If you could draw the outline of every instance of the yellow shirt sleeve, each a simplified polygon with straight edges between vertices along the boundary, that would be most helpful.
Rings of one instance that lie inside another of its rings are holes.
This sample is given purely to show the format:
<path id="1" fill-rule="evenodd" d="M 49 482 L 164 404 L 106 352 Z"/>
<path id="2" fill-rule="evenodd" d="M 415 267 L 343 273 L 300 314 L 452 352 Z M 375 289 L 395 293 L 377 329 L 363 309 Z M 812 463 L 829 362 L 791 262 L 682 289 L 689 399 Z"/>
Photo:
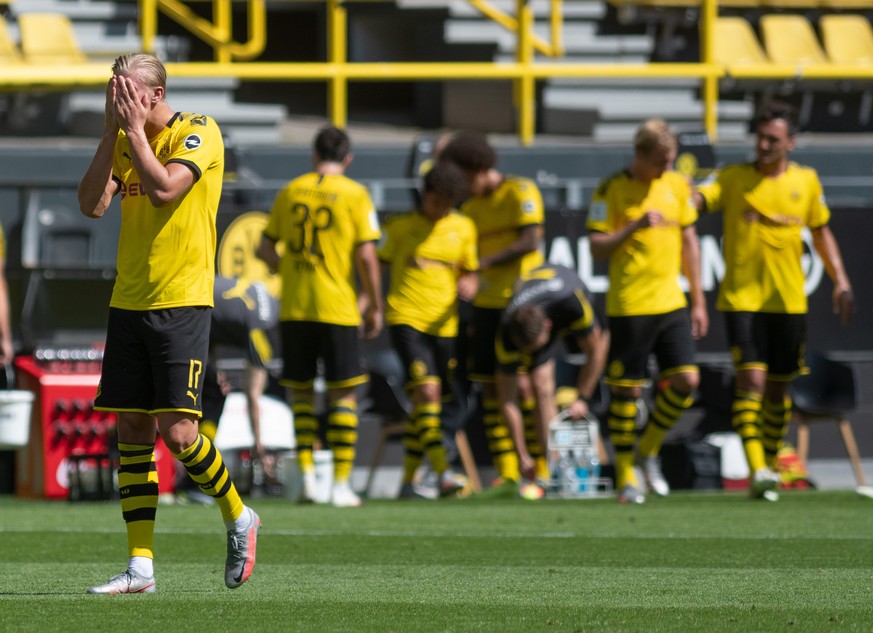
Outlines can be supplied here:
<path id="1" fill-rule="evenodd" d="M 829 222 L 831 213 L 826 201 L 822 186 L 815 170 L 809 168 L 810 176 L 810 185 L 812 194 L 812 198 L 809 212 L 809 216 L 806 223 L 808 227 L 815 229 L 824 226 Z"/>
<path id="2" fill-rule="evenodd" d="M 538 188 L 531 183 L 521 181 L 515 189 L 515 193 L 517 197 L 517 204 L 514 206 L 517 211 L 516 226 L 540 225 L 544 223 L 544 207 L 541 194 Z"/>
<path id="3" fill-rule="evenodd" d="M 475 226 L 472 221 L 467 220 L 465 223 L 467 227 L 466 236 L 466 242 L 464 246 L 462 258 L 460 264 L 463 271 L 477 271 L 479 268 L 478 251 L 477 244 L 478 238 Z"/>
<path id="4" fill-rule="evenodd" d="M 370 241 L 380 240 L 381 234 L 377 212 L 367 190 L 362 187 L 359 201 L 356 205 L 353 219 L 357 235 L 356 243 L 358 244 Z"/>

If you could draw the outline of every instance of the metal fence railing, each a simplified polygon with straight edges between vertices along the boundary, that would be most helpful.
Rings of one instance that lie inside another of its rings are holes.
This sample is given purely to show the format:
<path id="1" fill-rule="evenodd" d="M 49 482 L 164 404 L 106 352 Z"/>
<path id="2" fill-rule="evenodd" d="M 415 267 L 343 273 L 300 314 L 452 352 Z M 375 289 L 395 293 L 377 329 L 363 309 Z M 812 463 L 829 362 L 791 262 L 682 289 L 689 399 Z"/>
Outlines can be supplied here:
<path id="1" fill-rule="evenodd" d="M 550 0 L 551 44 L 535 36 L 533 8 L 528 0 L 516 0 L 516 12 L 513 17 L 492 6 L 487 0 L 469 0 L 480 12 L 517 33 L 515 60 L 503 63 L 473 62 L 356 62 L 347 60 L 347 6 L 355 2 L 378 2 L 387 0 L 325 0 L 327 60 L 318 62 L 253 62 L 264 48 L 267 9 L 264 0 L 199 0 L 213 4 L 213 21 L 199 17 L 179 0 L 139 0 L 140 26 L 144 50 L 151 50 L 157 31 L 159 11 L 171 16 L 215 49 L 215 62 L 167 63 L 168 73 L 180 77 L 225 77 L 273 82 L 324 82 L 328 85 L 327 115 L 336 126 L 347 126 L 349 82 L 473 80 L 513 82 L 518 137 L 525 146 L 535 142 L 536 81 L 567 76 L 582 79 L 621 78 L 631 81 L 642 78 L 693 78 L 699 80 L 704 108 L 702 124 L 712 139 L 717 141 L 719 84 L 722 79 L 774 81 L 783 80 L 873 80 L 873 65 L 825 63 L 794 64 L 728 64 L 716 62 L 714 28 L 720 5 L 719 0 L 699 0 L 700 62 L 675 63 L 665 62 L 614 64 L 571 63 L 538 59 L 537 51 L 553 55 L 561 54 L 562 0 Z M 61 66 L 0 65 L 0 90 L 64 89 L 104 85 L 107 78 L 106 64 L 85 63 Z M 244 43 L 232 40 L 232 2 L 247 3 L 248 38 Z"/>

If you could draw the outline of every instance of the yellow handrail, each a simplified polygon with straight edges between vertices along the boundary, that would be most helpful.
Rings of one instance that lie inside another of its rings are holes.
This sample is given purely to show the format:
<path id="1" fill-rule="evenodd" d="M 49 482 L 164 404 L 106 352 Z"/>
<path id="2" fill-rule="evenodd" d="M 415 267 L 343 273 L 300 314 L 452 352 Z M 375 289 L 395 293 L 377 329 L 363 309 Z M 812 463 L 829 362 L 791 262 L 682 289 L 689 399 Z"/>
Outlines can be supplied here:
<path id="1" fill-rule="evenodd" d="M 252 60 L 262 54 L 266 45 L 266 7 L 265 0 L 245 0 L 247 7 L 247 33 L 248 39 L 245 43 L 235 42 L 232 38 L 232 0 L 211 0 L 213 7 L 213 22 L 199 16 L 180 0 L 140 0 L 140 27 L 144 51 L 154 52 L 154 40 L 157 33 L 157 11 L 163 13 L 181 25 L 194 35 L 213 47 L 216 62 L 223 63 Z"/>
<path id="2" fill-rule="evenodd" d="M 548 56 L 559 57 L 564 55 L 562 32 L 563 19 L 561 10 L 562 0 L 551 0 L 550 29 L 552 40 L 551 44 L 532 32 L 532 23 L 530 27 L 530 37 L 534 49 Z M 468 0 L 470 4 L 484 16 L 521 37 L 521 19 L 512 17 L 499 8 L 494 6 L 487 0 Z"/>
<path id="3" fill-rule="evenodd" d="M 325 0 L 328 11 L 328 61 L 319 63 L 277 62 L 209 62 L 167 63 L 167 70 L 174 77 L 225 77 L 261 81 L 325 81 L 329 88 L 328 112 L 332 122 L 339 126 L 347 126 L 348 82 L 470 80 L 513 81 L 519 139 L 525 144 L 531 144 L 535 137 L 535 81 L 559 77 L 590 79 L 603 78 L 693 78 L 702 81 L 705 129 L 714 141 L 717 137 L 719 80 L 726 77 L 762 80 L 811 79 L 873 80 L 873 67 L 820 64 L 800 66 L 770 64 L 759 66 L 726 66 L 714 62 L 712 34 L 717 10 L 717 0 L 702 0 L 701 21 L 701 63 L 594 64 L 539 61 L 534 60 L 533 15 L 527 0 L 517 0 L 518 42 L 515 61 L 502 63 L 478 62 L 347 62 L 347 18 L 344 5 L 350 0 Z M 0 91 L 40 88 L 96 87 L 105 85 L 109 70 L 105 63 L 68 65 L 61 69 L 49 66 L 19 65 L 0 65 Z M 147 9 L 167 0 L 140 0 L 141 14 L 144 36 L 157 17 Z M 144 38 L 144 46 L 151 51 L 150 43 Z"/>
<path id="4" fill-rule="evenodd" d="M 328 63 L 340 68 L 347 65 L 347 16 L 342 0 L 328 0 Z M 336 72 L 329 79 L 328 93 L 330 119 L 338 127 L 345 127 L 347 123 L 347 77 L 344 73 Z"/>

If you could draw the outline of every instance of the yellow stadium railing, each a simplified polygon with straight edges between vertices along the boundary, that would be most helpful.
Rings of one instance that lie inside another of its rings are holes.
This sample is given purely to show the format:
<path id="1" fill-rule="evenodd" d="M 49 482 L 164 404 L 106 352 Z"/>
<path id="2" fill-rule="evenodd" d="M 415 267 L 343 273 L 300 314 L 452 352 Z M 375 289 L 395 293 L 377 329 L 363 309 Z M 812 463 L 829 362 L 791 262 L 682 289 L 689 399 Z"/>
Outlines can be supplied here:
<path id="1" fill-rule="evenodd" d="M 472 62 L 348 62 L 347 57 L 347 6 L 352 2 L 385 0 L 323 0 L 327 13 L 327 61 L 313 63 L 244 61 L 259 56 L 265 41 L 263 0 L 247 0 L 248 42 L 234 42 L 231 38 L 231 0 L 205 0 L 213 3 L 213 22 L 202 21 L 192 30 L 215 46 L 216 62 L 167 63 L 168 73 L 181 77 L 231 77 L 246 80 L 289 82 L 322 81 L 328 85 L 327 113 L 334 125 L 347 126 L 348 82 L 471 80 L 513 82 L 517 117 L 517 133 L 522 144 L 529 145 L 535 141 L 535 86 L 537 81 L 558 77 L 597 78 L 695 78 L 701 81 L 704 110 L 703 125 L 712 139 L 717 140 L 719 81 L 724 78 L 770 80 L 817 80 L 822 79 L 873 80 L 873 65 L 812 64 L 799 67 L 771 64 L 731 66 L 715 62 L 712 32 L 719 6 L 718 0 L 700 0 L 701 60 L 695 63 L 590 64 L 558 62 L 536 59 L 536 51 L 556 53 L 562 49 L 560 33 L 554 17 L 561 17 L 561 0 L 551 0 L 552 43 L 535 38 L 533 10 L 528 0 L 516 0 L 516 15 L 499 17 L 500 23 L 517 34 L 515 61 L 502 63 Z M 107 79 L 106 64 L 67 65 L 61 68 L 20 65 L 0 65 L 0 90 L 18 90 L 51 87 L 60 89 L 104 85 Z M 140 0 L 141 22 L 145 50 L 150 50 L 156 33 L 158 4 L 164 13 L 180 0 Z M 485 0 L 470 3 L 496 20 L 499 16 Z M 184 20 L 193 17 L 180 9 L 176 16 Z"/>

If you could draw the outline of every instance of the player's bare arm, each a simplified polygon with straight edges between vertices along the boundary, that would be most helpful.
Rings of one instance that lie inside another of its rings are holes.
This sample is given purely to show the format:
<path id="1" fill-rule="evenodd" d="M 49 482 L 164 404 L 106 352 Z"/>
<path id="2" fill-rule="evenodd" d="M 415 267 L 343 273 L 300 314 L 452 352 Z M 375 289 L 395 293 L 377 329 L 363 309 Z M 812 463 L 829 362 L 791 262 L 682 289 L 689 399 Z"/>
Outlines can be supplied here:
<path id="1" fill-rule="evenodd" d="M 521 412 L 517 403 L 518 399 L 518 378 L 516 372 L 506 372 L 498 370 L 495 375 L 496 388 L 500 411 L 511 434 L 519 459 L 519 466 L 522 474 L 529 479 L 533 479 L 534 473 L 534 461 L 528 452 L 524 435 L 524 426 Z"/>
<path id="2" fill-rule="evenodd" d="M 834 235 L 828 226 L 822 226 L 812 230 L 813 242 L 815 249 L 823 261 L 827 272 L 834 285 L 832 300 L 834 314 L 838 314 L 843 325 L 847 324 L 855 307 L 855 302 L 852 287 L 844 266 L 839 246 Z"/>
<path id="3" fill-rule="evenodd" d="M 700 252 L 698 236 L 695 227 L 691 225 L 682 229 L 682 257 L 683 271 L 689 283 L 690 311 L 692 335 L 695 339 L 700 339 L 707 335 L 709 324 L 709 318 L 704 294 L 701 281 L 700 262 Z"/>
<path id="4" fill-rule="evenodd" d="M 555 400 L 556 385 L 555 374 L 555 361 L 552 359 L 530 370 L 530 382 L 536 402 L 534 413 L 538 439 L 541 446 L 548 446 L 548 424 L 556 416 L 558 412 Z"/>
<path id="5" fill-rule="evenodd" d="M 247 363 L 244 372 L 244 389 L 252 432 L 254 439 L 254 457 L 260 458 L 265 454 L 261 436 L 260 413 L 260 399 L 266 388 L 268 377 L 267 369 Z"/>
<path id="6" fill-rule="evenodd" d="M 117 76 L 114 100 L 116 116 L 120 127 L 128 136 L 134 166 L 151 203 L 156 207 L 161 207 L 171 204 L 184 196 L 194 183 L 194 174 L 189 167 L 178 163 L 161 164 L 149 145 L 149 137 L 161 130 L 173 114 L 162 98 L 163 94 L 162 89 L 157 88 L 149 90 L 139 80 L 132 77 Z"/>
<path id="7" fill-rule="evenodd" d="M 569 406 L 569 412 L 572 418 L 577 419 L 587 416 L 590 410 L 590 402 L 598 388 L 599 382 L 605 368 L 609 345 L 609 332 L 599 327 L 595 327 L 585 335 L 576 337 L 576 341 L 581 351 L 586 355 L 587 362 L 579 368 L 577 380 L 578 399 Z"/>
<path id="8" fill-rule="evenodd" d="M 529 225 L 520 228 L 518 238 L 512 243 L 504 249 L 495 253 L 490 256 L 480 258 L 480 269 L 484 269 L 500 265 L 519 258 L 531 252 L 538 250 L 542 245 L 544 234 L 544 227 L 541 225 Z"/>
<path id="9" fill-rule="evenodd" d="M 276 241 L 266 236 L 262 235 L 261 240 L 256 250 L 256 256 L 263 261 L 264 261 L 271 273 L 275 274 L 279 268 L 280 257 L 276 249 Z"/>
<path id="10" fill-rule="evenodd" d="M 363 331 L 364 338 L 369 340 L 377 337 L 383 328 L 384 312 L 381 285 L 380 263 L 378 259 L 375 242 L 369 241 L 361 244 L 356 248 L 355 257 L 359 275 L 368 299 L 368 304 L 364 314 Z"/>
<path id="11" fill-rule="evenodd" d="M 14 352 L 12 343 L 8 288 L 5 271 L 5 258 L 0 258 L 0 365 L 6 365 L 12 362 L 14 356 Z"/>
<path id="12" fill-rule="evenodd" d="M 93 218 L 100 218 L 109 206 L 113 197 L 118 192 L 119 186 L 112 178 L 112 164 L 115 145 L 118 136 L 119 126 L 115 115 L 114 100 L 115 76 L 109 80 L 107 86 L 104 119 L 104 128 L 96 151 L 89 166 L 79 184 L 77 194 L 80 210 L 83 215 Z"/>

